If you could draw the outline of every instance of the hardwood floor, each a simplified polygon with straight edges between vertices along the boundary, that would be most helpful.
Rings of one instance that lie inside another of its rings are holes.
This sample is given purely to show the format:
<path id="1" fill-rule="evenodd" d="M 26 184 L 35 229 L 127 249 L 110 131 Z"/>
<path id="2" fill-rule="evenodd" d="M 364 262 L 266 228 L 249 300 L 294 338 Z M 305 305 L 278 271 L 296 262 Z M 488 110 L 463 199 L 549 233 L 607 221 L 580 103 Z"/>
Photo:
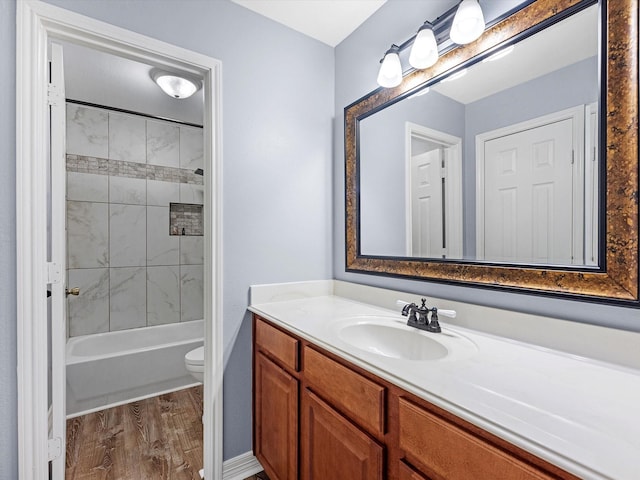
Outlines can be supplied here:
<path id="1" fill-rule="evenodd" d="M 67 420 L 66 480 L 200 480 L 199 471 L 203 466 L 202 453 L 202 387 L 198 386 Z"/>

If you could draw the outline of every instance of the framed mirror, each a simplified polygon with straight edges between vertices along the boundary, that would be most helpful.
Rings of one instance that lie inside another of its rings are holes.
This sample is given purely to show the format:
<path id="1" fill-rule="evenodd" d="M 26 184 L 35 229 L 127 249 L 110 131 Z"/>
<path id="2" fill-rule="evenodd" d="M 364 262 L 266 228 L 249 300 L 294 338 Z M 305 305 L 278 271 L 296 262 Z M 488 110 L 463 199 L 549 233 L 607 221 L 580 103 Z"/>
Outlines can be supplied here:
<path id="1" fill-rule="evenodd" d="M 638 14 L 635 0 L 536 0 L 486 30 L 477 41 L 445 52 L 433 67 L 408 73 L 398 87 L 377 90 L 345 108 L 346 214 L 346 271 L 407 277 L 560 295 L 575 298 L 638 305 Z"/>

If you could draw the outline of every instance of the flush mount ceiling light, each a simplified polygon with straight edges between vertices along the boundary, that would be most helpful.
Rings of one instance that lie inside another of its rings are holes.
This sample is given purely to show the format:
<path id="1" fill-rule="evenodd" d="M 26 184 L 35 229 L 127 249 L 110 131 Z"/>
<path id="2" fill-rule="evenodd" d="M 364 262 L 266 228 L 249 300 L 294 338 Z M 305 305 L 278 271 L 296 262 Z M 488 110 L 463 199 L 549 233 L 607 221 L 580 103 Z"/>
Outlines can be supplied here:
<path id="1" fill-rule="evenodd" d="M 378 74 L 377 81 L 379 85 L 388 88 L 394 87 L 398 85 L 402 82 L 402 69 L 399 56 L 399 47 L 394 44 L 386 52 L 384 57 L 381 61 L 381 66 Z"/>
<path id="2" fill-rule="evenodd" d="M 435 64 L 438 59 L 438 48 L 434 33 L 432 24 L 430 22 L 426 21 L 419 29 L 411 49 L 409 60 L 410 65 L 416 69 L 425 69 Z"/>
<path id="3" fill-rule="evenodd" d="M 454 44 L 461 45 L 469 43 L 480 37 L 486 28 L 484 16 L 478 0 L 462 0 L 458 5 L 453 7 L 440 16 L 433 22 L 425 21 L 414 36 L 399 45 L 394 44 L 385 54 L 378 75 L 377 81 L 381 87 L 390 88 L 401 85 L 403 76 L 402 65 L 400 61 L 400 52 L 411 46 L 409 63 L 413 69 L 420 70 L 431 67 L 438 61 L 439 55 L 447 52 L 456 46 L 446 42 L 439 53 L 438 41 L 449 37 Z"/>
<path id="4" fill-rule="evenodd" d="M 153 69 L 150 73 L 151 77 L 158 86 L 168 95 L 174 98 L 180 99 L 184 99 L 191 96 L 200 89 L 202 85 L 200 81 L 194 79 L 176 75 L 176 74 L 156 69 Z"/>
<path id="5" fill-rule="evenodd" d="M 485 26 L 485 22 L 482 10 L 477 0 L 462 0 L 456 12 L 450 31 L 450 37 L 452 41 L 458 44 L 467 44 L 477 39 L 484 32 Z"/>

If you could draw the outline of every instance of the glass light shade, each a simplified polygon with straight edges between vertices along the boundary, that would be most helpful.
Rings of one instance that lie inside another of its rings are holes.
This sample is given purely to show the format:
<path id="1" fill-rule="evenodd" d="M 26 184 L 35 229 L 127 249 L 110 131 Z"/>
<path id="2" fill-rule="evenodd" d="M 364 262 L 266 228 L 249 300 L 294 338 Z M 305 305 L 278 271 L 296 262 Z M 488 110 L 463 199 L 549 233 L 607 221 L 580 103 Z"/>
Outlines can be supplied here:
<path id="1" fill-rule="evenodd" d="M 160 74 L 155 76 L 154 75 L 154 80 L 163 91 L 168 95 L 175 98 L 182 99 L 187 98 L 194 94 L 199 88 L 194 82 L 185 78 L 169 74 Z"/>
<path id="2" fill-rule="evenodd" d="M 450 31 L 450 37 L 453 42 L 457 44 L 466 44 L 475 40 L 481 36 L 485 28 L 485 22 L 482 10 L 477 0 L 462 0 L 455 14 Z"/>
<path id="3" fill-rule="evenodd" d="M 438 48 L 434 33 L 431 25 L 425 24 L 420 29 L 417 34 L 411 49 L 409 60 L 410 65 L 416 69 L 425 69 L 435 64 L 438 59 Z"/>
<path id="4" fill-rule="evenodd" d="M 402 69 L 398 52 L 399 50 L 397 46 L 393 46 L 386 52 L 380 68 L 377 79 L 377 83 L 381 86 L 387 88 L 398 86 L 402 81 Z"/>
<path id="5" fill-rule="evenodd" d="M 505 48 L 499 51 L 484 59 L 483 58 L 483 63 L 495 61 L 505 57 L 506 56 L 513 52 L 514 48 L 514 44 L 510 46 Z"/>

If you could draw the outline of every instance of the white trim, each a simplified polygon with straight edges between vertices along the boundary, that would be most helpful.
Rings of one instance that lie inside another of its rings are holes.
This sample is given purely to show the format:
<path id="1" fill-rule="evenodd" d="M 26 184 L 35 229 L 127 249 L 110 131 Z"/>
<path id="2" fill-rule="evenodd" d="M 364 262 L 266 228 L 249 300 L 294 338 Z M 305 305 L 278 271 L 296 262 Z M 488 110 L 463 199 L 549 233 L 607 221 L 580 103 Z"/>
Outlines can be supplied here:
<path id="1" fill-rule="evenodd" d="M 598 196 L 599 186 L 599 163 L 598 108 L 598 102 L 589 104 L 585 106 L 585 166 L 584 170 L 585 178 L 585 233 L 584 237 L 585 241 L 585 249 L 584 260 L 586 265 L 595 266 L 599 265 L 598 250 L 598 240 L 599 220 L 598 216 L 599 206 L 599 200 Z M 592 116 L 595 116 L 595 124 L 592 124 Z"/>
<path id="2" fill-rule="evenodd" d="M 204 295 L 205 341 L 206 345 L 204 403 L 204 465 L 208 478 L 222 478 L 222 399 L 223 351 L 222 318 L 222 117 L 221 93 L 222 66 L 220 61 L 35 0 L 19 0 L 17 4 L 16 65 L 16 185 L 17 265 L 18 435 L 18 464 L 20 480 L 40 480 L 48 477 L 47 452 L 48 422 L 47 407 L 47 359 L 46 292 L 47 271 L 46 264 L 46 168 L 47 154 L 43 140 L 47 138 L 46 125 L 47 43 L 50 38 L 65 40 L 157 66 L 172 67 L 203 78 L 205 102 L 204 115 L 205 203 L 210 216 L 205 218 Z"/>
<path id="3" fill-rule="evenodd" d="M 412 154 L 411 141 L 414 136 L 421 137 L 429 141 L 441 144 L 446 150 L 445 169 L 446 183 L 447 187 L 445 192 L 446 198 L 446 236 L 447 240 L 446 258 L 462 258 L 463 230 L 462 205 L 462 139 L 412 122 L 405 122 L 405 221 L 406 253 L 408 257 L 412 256 L 412 212 L 411 189 L 411 164 Z"/>
<path id="4" fill-rule="evenodd" d="M 485 196 L 485 164 L 484 145 L 487 141 L 567 119 L 573 119 L 573 142 L 574 152 L 573 183 L 573 216 L 572 237 L 573 263 L 584 265 L 583 250 L 584 206 L 583 199 L 584 181 L 584 106 L 580 105 L 546 115 L 476 135 L 476 260 L 484 260 L 485 245 L 484 240 L 485 216 L 484 200 Z"/>
<path id="5" fill-rule="evenodd" d="M 224 462 L 222 480 L 244 480 L 250 476 L 263 471 L 263 468 L 251 450 L 246 453 L 239 455 Z"/>

